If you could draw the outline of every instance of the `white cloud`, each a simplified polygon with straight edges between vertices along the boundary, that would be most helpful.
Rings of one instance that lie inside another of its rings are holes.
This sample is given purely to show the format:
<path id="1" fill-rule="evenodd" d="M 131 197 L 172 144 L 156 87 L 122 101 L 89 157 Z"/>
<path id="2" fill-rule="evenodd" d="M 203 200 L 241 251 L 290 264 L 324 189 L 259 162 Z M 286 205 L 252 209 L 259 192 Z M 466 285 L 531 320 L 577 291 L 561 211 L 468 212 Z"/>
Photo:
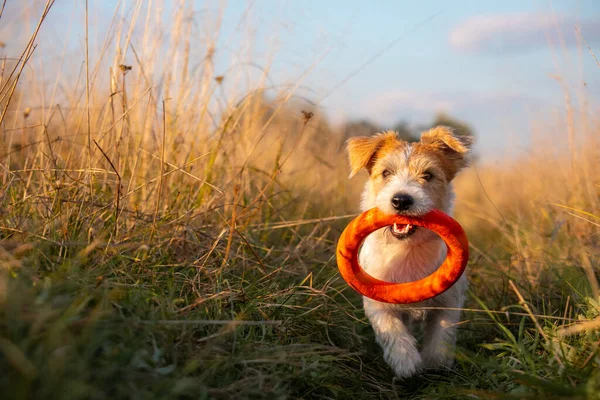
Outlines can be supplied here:
<path id="1" fill-rule="evenodd" d="M 386 124 L 391 124 L 404 120 L 414 123 L 427 123 L 438 112 L 445 112 L 468 120 L 505 114 L 537 108 L 544 104 L 542 100 L 517 93 L 504 92 L 500 93 L 452 92 L 425 92 L 391 91 L 372 98 L 362 108 L 362 112 L 367 115 L 373 120 L 382 122 Z"/>
<path id="2" fill-rule="evenodd" d="M 600 41 L 600 17 L 585 19 L 579 19 L 564 15 L 515 13 L 472 17 L 455 27 L 450 34 L 449 39 L 450 45 L 459 50 L 470 53 L 485 54 L 512 53 L 524 52 L 552 46 L 560 47 L 564 43 L 568 48 L 577 44 L 578 38 L 574 27 L 578 27 L 588 43 Z"/>
<path id="3" fill-rule="evenodd" d="M 436 112 L 445 111 L 451 116 L 466 122 L 474 128 L 477 136 L 477 149 L 488 159 L 496 159 L 503 155 L 503 151 L 509 149 L 508 145 L 511 140 L 523 148 L 528 144 L 528 125 L 530 121 L 538 119 L 553 104 L 539 98 L 530 97 L 525 94 L 509 92 L 484 93 L 464 91 L 460 92 L 441 91 L 437 92 L 423 92 L 391 91 L 371 99 L 363 105 L 360 115 L 381 124 L 387 129 L 402 121 L 408 122 L 415 127 L 423 126 L 432 122 Z"/>
<path id="4" fill-rule="evenodd" d="M 411 122 L 423 122 L 431 118 L 434 113 L 438 111 L 445 111 L 449 112 L 457 106 L 456 99 L 444 94 L 435 93 L 399 91 L 394 91 L 381 94 L 369 100 L 363 107 L 364 112 L 373 120 L 388 123 L 394 123 L 400 120 L 407 120 Z"/>

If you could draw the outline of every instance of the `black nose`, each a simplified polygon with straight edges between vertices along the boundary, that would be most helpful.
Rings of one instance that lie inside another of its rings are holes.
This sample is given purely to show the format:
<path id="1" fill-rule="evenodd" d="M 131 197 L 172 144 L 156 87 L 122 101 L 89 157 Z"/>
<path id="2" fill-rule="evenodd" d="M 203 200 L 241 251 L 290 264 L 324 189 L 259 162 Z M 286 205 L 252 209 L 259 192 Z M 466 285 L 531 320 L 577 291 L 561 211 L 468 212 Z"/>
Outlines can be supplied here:
<path id="1" fill-rule="evenodd" d="M 392 206 L 398 211 L 405 211 L 409 209 L 410 207 L 414 202 L 413 198 L 411 196 L 404 194 L 396 194 L 391 200 Z"/>

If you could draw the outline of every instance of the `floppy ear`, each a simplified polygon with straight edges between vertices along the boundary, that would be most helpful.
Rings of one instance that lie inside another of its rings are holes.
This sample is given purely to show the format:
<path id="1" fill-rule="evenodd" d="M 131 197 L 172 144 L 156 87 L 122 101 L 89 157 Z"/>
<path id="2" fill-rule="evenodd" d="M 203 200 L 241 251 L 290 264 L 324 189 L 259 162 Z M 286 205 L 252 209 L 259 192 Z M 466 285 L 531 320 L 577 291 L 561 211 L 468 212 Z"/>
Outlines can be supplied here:
<path id="1" fill-rule="evenodd" d="M 448 164 L 448 172 L 450 172 L 450 180 L 454 177 L 459 170 L 467 166 L 468 162 L 468 156 L 474 142 L 473 136 L 466 136 L 456 135 L 453 129 L 446 126 L 437 126 L 421 134 L 421 143 L 432 146 L 443 153 Z"/>
<path id="2" fill-rule="evenodd" d="M 395 146 L 399 141 L 395 132 L 389 131 L 383 133 L 377 134 L 371 137 L 358 137 L 352 138 L 347 141 L 347 148 L 351 170 L 349 177 L 350 179 L 359 172 L 362 168 L 366 168 L 369 173 L 370 173 L 378 152 L 385 146 Z"/>

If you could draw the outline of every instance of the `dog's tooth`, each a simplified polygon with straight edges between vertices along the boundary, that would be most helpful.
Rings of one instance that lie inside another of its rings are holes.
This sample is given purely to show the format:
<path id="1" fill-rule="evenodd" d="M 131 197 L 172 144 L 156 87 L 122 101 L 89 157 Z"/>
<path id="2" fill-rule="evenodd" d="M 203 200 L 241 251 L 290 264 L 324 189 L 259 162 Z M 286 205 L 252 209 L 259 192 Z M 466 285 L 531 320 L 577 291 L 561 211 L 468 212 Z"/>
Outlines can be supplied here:
<path id="1" fill-rule="evenodd" d="M 397 232 L 398 230 L 397 224 L 395 222 L 393 225 L 393 230 Z"/>

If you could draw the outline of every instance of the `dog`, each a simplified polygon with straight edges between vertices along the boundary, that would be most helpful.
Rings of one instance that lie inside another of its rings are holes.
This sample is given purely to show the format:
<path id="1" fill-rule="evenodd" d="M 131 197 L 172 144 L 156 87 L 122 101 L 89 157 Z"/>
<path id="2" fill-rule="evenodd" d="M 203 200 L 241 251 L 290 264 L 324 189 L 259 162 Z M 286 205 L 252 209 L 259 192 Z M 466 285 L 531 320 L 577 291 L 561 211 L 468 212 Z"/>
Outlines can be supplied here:
<path id="1" fill-rule="evenodd" d="M 419 142 L 410 143 L 399 139 L 395 132 L 388 131 L 369 137 L 355 137 L 346 141 L 351 171 L 350 178 L 364 168 L 370 174 L 364 190 L 361 205 L 362 212 L 377 206 L 384 213 L 417 216 L 422 215 L 435 208 L 452 216 L 454 197 L 452 182 L 459 171 L 468 165 L 468 160 L 473 141 L 471 137 L 456 135 L 450 127 L 439 126 L 422 133 Z M 382 347 L 385 360 L 399 378 L 409 377 L 425 369 L 437 369 L 453 366 L 456 330 L 467 287 L 467 280 L 464 274 L 450 289 L 440 295 L 423 302 L 406 305 L 384 303 L 363 297 L 364 311 L 375 333 L 377 343 Z M 439 268 L 446 256 L 446 244 L 434 233 L 416 225 L 394 225 L 376 231 L 366 238 L 359 253 L 359 262 L 363 269 L 372 276 L 381 280 L 402 283 L 421 279 L 429 275 Z M 421 350 L 419 351 L 414 332 L 417 321 L 424 328 Z"/>

